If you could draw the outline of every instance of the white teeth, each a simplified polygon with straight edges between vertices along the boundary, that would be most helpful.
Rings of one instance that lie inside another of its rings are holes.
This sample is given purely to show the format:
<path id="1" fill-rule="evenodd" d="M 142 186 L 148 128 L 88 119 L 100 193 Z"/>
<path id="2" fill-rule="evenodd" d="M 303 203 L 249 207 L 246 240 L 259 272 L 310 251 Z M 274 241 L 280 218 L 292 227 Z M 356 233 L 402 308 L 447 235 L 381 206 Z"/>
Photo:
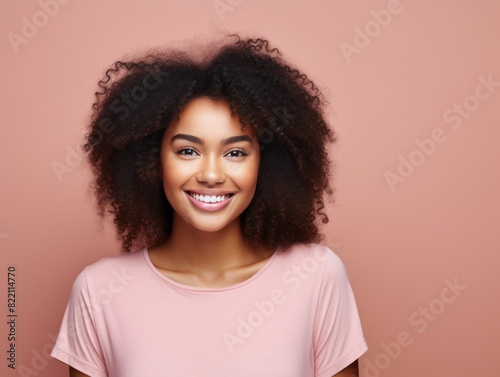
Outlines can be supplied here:
<path id="1" fill-rule="evenodd" d="M 193 197 L 197 200 L 207 203 L 210 203 L 221 202 L 228 199 L 230 196 L 231 195 L 215 196 L 201 195 L 194 193 L 189 193 L 189 195 Z"/>

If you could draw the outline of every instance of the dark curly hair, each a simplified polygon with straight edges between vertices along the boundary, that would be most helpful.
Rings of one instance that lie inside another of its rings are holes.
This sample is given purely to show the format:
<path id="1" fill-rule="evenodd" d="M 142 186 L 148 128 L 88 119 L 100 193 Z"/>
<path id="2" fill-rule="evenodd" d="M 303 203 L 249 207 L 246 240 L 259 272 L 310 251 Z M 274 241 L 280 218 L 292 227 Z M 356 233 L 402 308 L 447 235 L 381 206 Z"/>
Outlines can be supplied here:
<path id="1" fill-rule="evenodd" d="M 177 49 L 162 50 L 125 61 L 116 61 L 99 82 L 83 148 L 92 169 L 93 180 L 88 190 L 95 195 L 99 217 L 103 220 L 108 212 L 113 215 L 122 250 L 127 252 L 160 244 L 168 238 L 172 230 L 173 211 L 164 194 L 160 173 L 160 153 L 162 136 L 171 123 L 179 119 L 179 114 L 189 101 L 201 96 L 224 101 L 229 104 L 232 115 L 238 117 L 243 129 L 250 125 L 258 136 L 261 156 L 256 191 L 252 201 L 241 215 L 241 229 L 246 241 L 252 246 L 285 247 L 298 243 L 322 242 L 324 237 L 318 230 L 317 215 L 323 224 L 329 221 L 324 211 L 323 192 L 327 193 L 333 202 L 334 191 L 330 185 L 333 163 L 328 157 L 328 144 L 337 141 L 336 133 L 326 124 L 323 108 L 326 102 L 321 92 L 309 78 L 284 60 L 279 50 L 271 47 L 264 38 L 244 39 L 232 33 L 231 40 L 195 59 L 196 51 L 187 53 Z"/>

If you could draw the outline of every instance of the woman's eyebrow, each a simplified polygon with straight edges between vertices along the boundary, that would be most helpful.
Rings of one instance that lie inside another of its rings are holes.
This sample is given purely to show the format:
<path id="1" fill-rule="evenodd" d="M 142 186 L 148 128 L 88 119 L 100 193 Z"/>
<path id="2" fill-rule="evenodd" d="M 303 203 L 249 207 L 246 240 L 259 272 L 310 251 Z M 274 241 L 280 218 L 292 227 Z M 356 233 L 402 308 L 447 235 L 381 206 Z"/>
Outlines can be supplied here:
<path id="1" fill-rule="evenodd" d="M 237 136 L 234 136 L 221 140 L 220 145 L 224 146 L 230 144 L 246 141 L 252 144 L 253 146 L 253 142 L 250 136 L 246 135 L 241 135 Z M 176 134 L 171 138 L 170 143 L 173 143 L 174 141 L 179 139 L 184 140 L 203 145 L 204 144 L 204 140 L 200 138 L 193 135 L 183 134 Z"/>

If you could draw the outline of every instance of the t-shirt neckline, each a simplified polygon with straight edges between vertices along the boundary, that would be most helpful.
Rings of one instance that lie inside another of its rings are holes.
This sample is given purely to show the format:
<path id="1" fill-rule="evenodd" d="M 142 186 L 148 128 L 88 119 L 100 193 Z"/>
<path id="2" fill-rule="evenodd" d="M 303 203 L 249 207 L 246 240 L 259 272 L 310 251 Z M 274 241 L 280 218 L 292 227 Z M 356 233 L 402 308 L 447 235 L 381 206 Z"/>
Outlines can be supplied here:
<path id="1" fill-rule="evenodd" d="M 190 291 L 205 292 L 219 292 L 228 291 L 240 288 L 252 282 L 260 277 L 271 265 L 277 257 L 281 248 L 278 246 L 266 263 L 254 274 L 245 280 L 235 284 L 224 287 L 204 287 L 192 286 L 180 283 L 166 276 L 159 271 L 153 264 L 149 256 L 147 247 L 142 250 L 142 253 L 146 264 L 154 274 L 163 281 L 167 283 L 172 286 L 182 289 Z"/>

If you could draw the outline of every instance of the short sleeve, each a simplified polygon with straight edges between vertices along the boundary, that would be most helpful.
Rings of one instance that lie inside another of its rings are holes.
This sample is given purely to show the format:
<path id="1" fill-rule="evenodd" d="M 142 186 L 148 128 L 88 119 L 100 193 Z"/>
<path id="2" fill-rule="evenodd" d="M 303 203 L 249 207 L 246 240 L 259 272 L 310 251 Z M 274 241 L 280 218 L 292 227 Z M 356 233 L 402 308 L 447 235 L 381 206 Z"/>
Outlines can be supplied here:
<path id="1" fill-rule="evenodd" d="M 314 322 L 314 341 L 315 377 L 330 377 L 342 370 L 361 356 L 368 348 L 363 333 L 355 299 L 344 264 L 334 252 L 326 247 L 324 270 L 319 292 Z"/>
<path id="2" fill-rule="evenodd" d="M 94 377 L 107 377 L 106 368 L 103 359 L 96 326 L 95 317 L 92 309 L 92 305 L 88 288 L 86 268 L 77 277 L 74 282 L 56 342 L 52 351 L 51 356 L 88 375 Z"/>

